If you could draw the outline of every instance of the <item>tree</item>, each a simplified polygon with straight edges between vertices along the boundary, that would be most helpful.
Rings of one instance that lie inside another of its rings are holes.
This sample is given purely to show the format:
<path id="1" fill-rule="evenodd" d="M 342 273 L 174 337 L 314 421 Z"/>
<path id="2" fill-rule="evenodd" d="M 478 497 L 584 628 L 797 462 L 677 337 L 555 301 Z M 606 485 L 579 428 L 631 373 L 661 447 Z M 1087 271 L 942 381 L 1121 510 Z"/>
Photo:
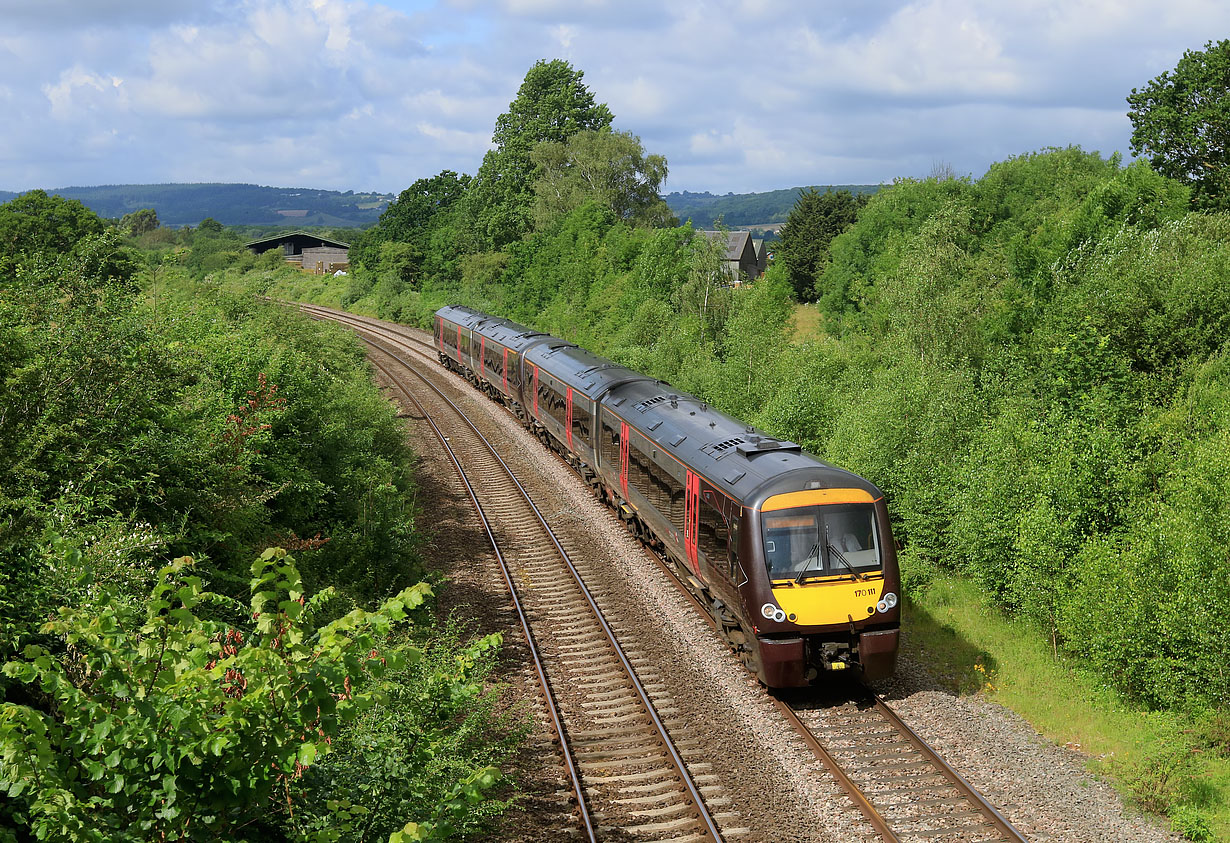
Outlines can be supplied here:
<path id="1" fill-rule="evenodd" d="M 797 298 L 802 301 L 814 300 L 817 294 L 815 287 L 817 280 L 829 262 L 829 246 L 832 240 L 852 225 L 867 200 L 861 195 L 856 197 L 847 190 L 820 192 L 813 188 L 801 193 L 780 232 L 781 241 L 775 258 L 784 265 Z"/>
<path id="2" fill-rule="evenodd" d="M 197 228 L 199 232 L 211 234 L 221 234 L 224 229 L 223 225 L 211 217 L 207 217 L 201 221 Z"/>
<path id="3" fill-rule="evenodd" d="M 419 254 L 425 253 L 434 223 L 440 214 L 464 197 L 472 178 L 447 169 L 435 176 L 417 180 L 400 194 L 382 214 L 377 224 L 353 240 L 350 253 L 352 261 L 372 270 L 382 261 L 382 246 L 391 241 L 412 244 Z"/>
<path id="4" fill-rule="evenodd" d="M 1204 209 L 1215 210 L 1230 208 L 1230 109 L 1230 40 L 1206 43 L 1204 51 L 1186 51 L 1173 71 L 1164 72 L 1139 90 L 1133 89 L 1127 100 L 1130 106 L 1128 116 L 1133 126 L 1131 145 L 1133 154 L 1147 156 L 1153 168 L 1163 175 L 1193 185 L 1193 203 Z"/>
<path id="5" fill-rule="evenodd" d="M 30 255 L 41 252 L 67 254 L 85 237 L 102 234 L 105 227 L 101 219 L 79 201 L 49 195 L 41 190 L 32 190 L 0 206 L 0 270 L 6 272 L 19 254 Z"/>
<path id="6" fill-rule="evenodd" d="M 544 141 L 533 148 L 530 158 L 539 172 L 533 186 L 535 195 L 534 223 L 541 228 L 591 199 L 611 209 L 617 218 L 649 227 L 673 226 L 676 221 L 659 194 L 660 187 L 667 174 L 666 157 L 656 154 L 646 155 L 638 137 L 630 132 L 618 132 L 607 129 L 578 131 L 564 142 Z"/>
<path id="7" fill-rule="evenodd" d="M 508 111 L 498 116 L 492 140 L 496 148 L 487 153 L 471 187 L 468 204 L 475 226 L 489 245 L 499 248 L 518 239 L 530 230 L 534 199 L 533 184 L 538 171 L 530 156 L 532 148 L 543 141 L 562 143 L 579 131 L 603 129 L 611 124 L 613 116 L 606 104 L 596 103 L 593 95 L 582 82 L 584 74 L 562 59 L 539 60 L 528 72 Z"/>
<path id="8" fill-rule="evenodd" d="M 155 209 L 145 208 L 126 215 L 120 220 L 120 227 L 123 232 L 131 236 L 138 236 L 157 229 L 160 225 Z"/>

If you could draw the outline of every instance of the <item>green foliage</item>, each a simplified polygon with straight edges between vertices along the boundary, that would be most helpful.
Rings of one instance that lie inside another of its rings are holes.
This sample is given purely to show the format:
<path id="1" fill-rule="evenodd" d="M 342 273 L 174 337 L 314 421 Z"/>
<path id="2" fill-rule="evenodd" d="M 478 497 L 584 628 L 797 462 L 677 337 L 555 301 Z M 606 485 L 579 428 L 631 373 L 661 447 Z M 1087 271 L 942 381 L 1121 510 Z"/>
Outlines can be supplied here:
<path id="1" fill-rule="evenodd" d="M 420 270 L 424 257 L 428 254 L 431 235 L 442 214 L 463 198 L 470 184 L 470 177 L 446 170 L 433 177 L 418 180 L 398 196 L 381 215 L 379 223 L 352 239 L 349 255 L 352 264 L 360 264 L 371 270 L 392 270 L 407 282 Z M 386 252 L 393 241 L 402 245 L 394 255 Z"/>
<path id="2" fill-rule="evenodd" d="M 405 839 L 449 839 L 478 830 L 507 806 L 508 802 L 490 798 L 490 792 L 502 779 L 495 766 L 505 762 L 526 728 L 498 709 L 497 689 L 486 685 L 501 637 L 496 634 L 465 643 L 457 626 L 452 624 L 437 632 L 423 650 L 423 657 L 387 673 L 378 683 L 386 704 L 363 712 L 332 746 L 332 752 L 307 774 L 308 784 L 318 796 L 314 805 L 304 805 L 300 815 L 305 826 L 328 827 L 333 821 L 330 803 L 350 801 L 365 807 L 363 818 L 352 823 L 354 839 L 385 839 L 393 829 L 404 830 L 405 817 L 416 817 L 412 830 L 420 836 Z"/>
<path id="3" fill-rule="evenodd" d="M 121 219 L 119 225 L 120 229 L 129 236 L 137 236 L 148 233 L 160 227 L 160 223 L 155 210 L 151 208 L 146 208 L 124 215 Z"/>
<path id="4" fill-rule="evenodd" d="M 467 196 L 469 215 L 480 238 L 496 248 L 502 248 L 530 231 L 534 198 L 533 185 L 538 173 L 530 154 L 535 145 L 544 142 L 562 143 L 579 131 L 604 129 L 612 123 L 613 116 L 606 105 L 598 103 L 582 81 L 584 74 L 563 60 L 538 60 L 528 72 L 508 110 L 497 118 L 492 140 L 495 148 L 486 154 Z"/>
<path id="5" fill-rule="evenodd" d="M 43 190 L 34 190 L 19 196 L 0 206 L 0 276 L 10 276 L 20 257 L 41 254 L 66 254 L 72 252 L 79 242 L 87 237 L 101 235 L 104 230 L 104 222 L 78 201 L 47 195 Z"/>
<path id="6" fill-rule="evenodd" d="M 1134 154 L 1147 157 L 1155 170 L 1168 177 L 1191 185 L 1196 206 L 1209 210 L 1230 210 L 1230 152 L 1224 140 L 1230 123 L 1230 39 L 1206 43 L 1203 51 L 1187 50 L 1172 71 L 1165 71 L 1141 89 L 1133 89 L 1127 99 L 1132 127 L 1131 146 Z"/>
<path id="7" fill-rule="evenodd" d="M 667 174 L 666 159 L 660 155 L 646 155 L 638 137 L 628 132 L 616 132 L 608 128 L 579 131 L 563 141 L 544 141 L 531 148 L 530 158 L 539 173 L 532 186 L 535 196 L 534 214 L 535 228 L 544 229 L 560 217 L 589 201 L 594 201 L 607 208 L 618 218 L 649 227 L 659 227 L 674 223 L 670 211 L 658 195 L 660 186 Z"/>
<path id="8" fill-rule="evenodd" d="M 77 841 L 267 839 L 269 829 L 284 823 L 294 828 L 294 804 L 304 797 L 302 774 L 329 753 L 344 724 L 379 701 L 373 681 L 405 661 L 422 657 L 417 649 L 387 647 L 388 633 L 431 593 L 425 584 L 407 588 L 372 613 L 358 609 L 325 625 L 316 619 L 329 593 L 307 598 L 292 559 L 282 549 L 270 549 L 252 565 L 250 626 L 239 627 L 201 616 L 210 607 L 228 608 L 227 599 L 204 591 L 188 557 L 179 559 L 160 572 L 139 626 L 102 600 L 97 613 L 64 607 L 43 629 L 68 646 L 62 660 L 40 646 L 26 647 L 23 659 L 5 664 L 5 674 L 46 694 L 48 711 L 10 703 L 0 703 L 0 785 L 37 838 Z"/>
<path id="9" fill-rule="evenodd" d="M 781 240 L 775 259 L 785 267 L 797 300 L 806 301 L 814 299 L 816 281 L 829 262 L 829 245 L 834 238 L 844 232 L 857 218 L 859 210 L 868 201 L 865 194 L 855 195 L 845 191 L 819 193 L 814 188 L 800 194 L 780 233 Z"/>

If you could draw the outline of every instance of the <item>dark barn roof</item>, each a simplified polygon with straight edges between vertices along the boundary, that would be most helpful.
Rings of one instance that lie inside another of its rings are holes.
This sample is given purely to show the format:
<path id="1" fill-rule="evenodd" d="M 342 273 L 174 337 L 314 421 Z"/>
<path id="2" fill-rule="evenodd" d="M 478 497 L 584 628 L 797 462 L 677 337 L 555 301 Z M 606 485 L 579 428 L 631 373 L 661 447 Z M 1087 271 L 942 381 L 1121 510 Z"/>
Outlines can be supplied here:
<path id="1" fill-rule="evenodd" d="M 315 248 L 328 247 L 340 249 L 348 249 L 349 244 L 340 241 L 301 231 L 297 231 L 254 240 L 244 245 L 257 253 L 284 246 L 289 243 L 294 246 L 297 253 L 305 248 Z"/>

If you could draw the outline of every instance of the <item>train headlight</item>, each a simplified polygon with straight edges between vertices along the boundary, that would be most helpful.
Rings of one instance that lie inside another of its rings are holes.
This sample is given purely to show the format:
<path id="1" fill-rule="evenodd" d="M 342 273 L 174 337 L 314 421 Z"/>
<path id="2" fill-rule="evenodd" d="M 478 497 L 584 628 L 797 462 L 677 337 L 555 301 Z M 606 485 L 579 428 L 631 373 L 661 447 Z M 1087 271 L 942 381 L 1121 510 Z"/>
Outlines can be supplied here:
<path id="1" fill-rule="evenodd" d="M 898 598 L 896 594 L 892 592 L 887 592 L 877 604 L 876 608 L 881 613 L 886 613 L 896 606 L 898 602 Z"/>
<path id="2" fill-rule="evenodd" d="M 780 608 L 771 603 L 765 603 L 762 607 L 761 612 L 764 617 L 779 623 L 786 621 L 786 613 Z"/>
<path id="3" fill-rule="evenodd" d="M 885 600 L 882 599 L 877 603 L 876 608 L 880 613 L 886 613 L 889 609 L 889 608 Z"/>

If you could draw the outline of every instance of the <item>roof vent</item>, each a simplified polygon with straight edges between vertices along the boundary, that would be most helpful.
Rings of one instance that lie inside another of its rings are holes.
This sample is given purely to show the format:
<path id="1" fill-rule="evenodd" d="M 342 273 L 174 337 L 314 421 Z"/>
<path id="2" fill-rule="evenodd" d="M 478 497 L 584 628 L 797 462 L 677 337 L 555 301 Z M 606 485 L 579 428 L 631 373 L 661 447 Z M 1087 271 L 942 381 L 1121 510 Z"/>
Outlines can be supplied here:
<path id="1" fill-rule="evenodd" d="M 721 458 L 737 446 L 744 443 L 743 439 L 739 437 L 734 438 L 707 444 L 701 448 L 702 452 L 716 459 Z"/>
<path id="2" fill-rule="evenodd" d="M 667 396 L 663 395 L 659 395 L 641 402 L 635 405 L 636 409 L 643 413 L 647 411 L 650 408 L 667 400 Z"/>
<path id="3" fill-rule="evenodd" d="M 779 440 L 768 437 L 749 437 L 748 441 L 736 446 L 739 452 L 749 457 L 759 453 L 775 451 L 801 451 L 801 446 L 796 443 L 783 440 Z"/>

